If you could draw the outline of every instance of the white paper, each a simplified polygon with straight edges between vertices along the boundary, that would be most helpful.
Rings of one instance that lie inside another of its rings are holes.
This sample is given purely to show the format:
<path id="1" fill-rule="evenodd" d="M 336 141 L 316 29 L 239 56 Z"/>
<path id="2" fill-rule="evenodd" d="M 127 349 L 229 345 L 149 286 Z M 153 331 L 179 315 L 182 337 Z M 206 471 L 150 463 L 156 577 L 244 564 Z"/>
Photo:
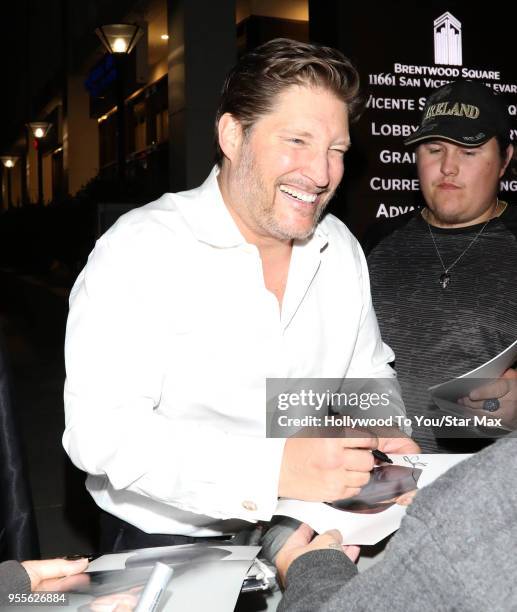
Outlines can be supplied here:
<path id="1" fill-rule="evenodd" d="M 517 360 L 517 340 L 495 357 L 478 367 L 464 374 L 457 378 L 429 387 L 429 391 L 433 399 L 438 398 L 456 402 L 459 398 L 467 396 L 472 390 L 479 386 L 479 379 L 491 379 L 498 378 Z"/>
<path id="2" fill-rule="evenodd" d="M 160 601 L 159 607 L 160 611 L 189 612 L 200 610 L 210 610 L 210 612 L 226 612 L 234 609 L 245 577 L 256 556 L 260 550 L 260 546 L 226 546 L 222 544 L 191 544 L 179 546 L 136 550 L 129 552 L 105 555 L 91 562 L 86 573 L 109 570 L 130 570 L 125 563 L 133 556 L 147 552 L 167 557 L 167 551 L 192 550 L 217 550 L 226 555 L 222 558 L 204 561 L 201 557 L 174 567 L 174 573 Z M 71 590 L 69 605 L 59 609 L 66 610 L 88 610 L 96 596 L 86 592 L 77 593 Z"/>
<path id="3" fill-rule="evenodd" d="M 280 499 L 274 514 L 292 517 L 308 524 L 318 533 L 322 533 L 330 529 L 338 529 L 342 535 L 344 544 L 373 545 L 397 530 L 406 511 L 406 507 L 395 504 L 383 511 L 376 514 L 359 514 L 336 509 L 324 503 L 302 501 L 290 499 Z M 422 470 L 417 486 L 420 490 L 454 465 L 471 456 L 470 454 L 421 454 L 408 456 L 404 455 L 389 455 L 396 465 L 412 466 Z"/>
<path id="4" fill-rule="evenodd" d="M 126 561 L 137 553 L 142 553 L 146 551 L 151 551 L 156 552 L 157 560 L 166 555 L 168 550 L 178 551 L 196 548 L 218 548 L 229 552 L 230 554 L 221 560 L 225 562 L 232 561 L 250 561 L 250 565 L 260 550 L 260 546 L 226 546 L 223 544 L 214 544 L 207 545 L 191 544 L 140 549 L 122 553 L 118 553 L 106 554 L 90 562 L 86 572 L 126 569 Z"/>

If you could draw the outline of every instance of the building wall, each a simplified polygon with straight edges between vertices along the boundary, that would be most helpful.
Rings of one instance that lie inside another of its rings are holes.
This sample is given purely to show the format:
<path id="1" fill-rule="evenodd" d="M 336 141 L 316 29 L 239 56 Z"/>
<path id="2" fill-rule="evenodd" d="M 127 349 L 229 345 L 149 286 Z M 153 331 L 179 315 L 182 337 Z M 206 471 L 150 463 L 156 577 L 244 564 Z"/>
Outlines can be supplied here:
<path id="1" fill-rule="evenodd" d="M 30 202 L 38 202 L 38 188 L 37 165 L 37 152 L 33 145 L 33 138 L 30 137 L 27 154 L 27 164 L 26 168 L 27 176 L 27 183 L 28 197 Z"/>
<path id="2" fill-rule="evenodd" d="M 52 153 L 48 153 L 43 156 L 42 160 L 43 176 L 43 199 L 44 205 L 48 203 L 53 200 L 52 171 Z"/>
<path id="3" fill-rule="evenodd" d="M 22 174 L 24 167 L 20 160 L 18 162 L 12 170 L 12 200 L 13 206 L 21 205 L 22 195 Z"/>
<path id="4" fill-rule="evenodd" d="M 99 168 L 99 133 L 97 121 L 89 117 L 89 95 L 84 86 L 84 76 L 74 76 L 68 78 L 68 108 L 67 129 L 63 136 L 64 155 L 68 169 L 69 192 L 73 195 L 92 178 L 97 175 Z"/>
<path id="5" fill-rule="evenodd" d="M 10 169 L 6 168 L 2 165 L 1 169 L 2 175 L 2 210 L 7 210 L 9 205 L 8 188 L 8 175 L 11 174 L 11 203 L 13 208 L 20 204 L 21 198 L 21 174 L 22 164 L 18 161 L 14 167 Z"/>
<path id="6" fill-rule="evenodd" d="M 258 16 L 307 21 L 309 17 L 308 4 L 308 0 L 284 0 L 279 2 L 278 0 L 237 0 L 236 5 L 236 23 L 240 23 L 243 20 L 253 15 Z"/>
<path id="7" fill-rule="evenodd" d="M 39 44 L 40 52 L 34 55 L 35 44 L 31 42 L 27 70 L 26 88 L 30 102 L 26 120 L 49 120 L 54 127 L 43 144 L 44 160 L 44 201 L 58 200 L 67 193 L 73 195 L 91 179 L 103 171 L 101 150 L 106 137 L 96 120 L 113 111 L 115 101 L 112 95 L 103 96 L 104 109 L 98 113 L 84 86 L 85 77 L 104 52 L 94 33 L 94 24 L 124 21 L 147 24 L 147 36 L 133 52 L 132 72 L 143 77 L 134 79 L 134 90 L 127 88 L 128 106 L 133 97 L 145 95 L 150 108 L 155 105 L 151 87 L 167 74 L 171 89 L 168 108 L 160 109 L 165 119 L 160 123 L 156 138 L 146 138 L 145 148 L 133 132 L 142 125 L 134 126 L 128 113 L 127 145 L 136 145 L 127 150 L 129 161 L 139 152 L 140 159 L 153 155 L 153 147 L 161 143 L 165 152 L 167 133 L 170 129 L 169 154 L 174 160 L 167 173 L 170 177 L 188 159 L 187 166 L 198 168 L 187 182 L 196 184 L 210 165 L 212 158 L 212 127 L 214 107 L 224 74 L 235 60 L 234 24 L 251 17 L 260 22 L 269 19 L 279 22 L 280 34 L 261 26 L 256 37 L 247 37 L 247 46 L 253 46 L 255 40 L 282 35 L 281 20 L 301 23 L 308 20 L 308 0 L 220 0 L 208 9 L 203 2 L 196 3 L 192 0 L 147 0 L 143 2 L 113 2 L 110 10 L 101 0 L 87 0 L 72 11 L 66 0 L 51 0 L 57 15 L 52 31 L 52 41 L 47 45 Z M 38 200 L 37 156 L 30 137 L 28 148 L 27 173 L 29 198 L 32 203 Z M 168 14 L 179 6 L 183 7 L 178 13 L 184 19 L 182 35 L 186 41 L 187 57 L 183 56 L 186 48 L 175 39 L 172 25 L 178 20 L 168 21 Z M 62 146 L 62 169 L 56 173 L 57 157 L 52 164 L 51 156 Z M 26 19 L 27 32 L 32 33 L 38 22 L 36 13 Z M 226 31 L 213 29 L 213 19 L 219 20 L 224 12 Z M 13 181 L 13 201 L 21 197 L 21 181 Z M 174 106 L 172 92 L 181 91 L 182 103 Z M 182 178 L 170 188 L 179 188 L 187 184 Z M 189 75 L 181 74 L 184 61 L 188 65 Z M 134 60 L 137 55 L 145 58 L 143 62 Z M 176 116 L 175 124 L 165 120 Z M 109 135 L 109 141 L 116 140 L 114 133 Z M 167 32 L 172 36 L 166 41 Z M 138 70 L 145 64 L 145 71 Z"/>

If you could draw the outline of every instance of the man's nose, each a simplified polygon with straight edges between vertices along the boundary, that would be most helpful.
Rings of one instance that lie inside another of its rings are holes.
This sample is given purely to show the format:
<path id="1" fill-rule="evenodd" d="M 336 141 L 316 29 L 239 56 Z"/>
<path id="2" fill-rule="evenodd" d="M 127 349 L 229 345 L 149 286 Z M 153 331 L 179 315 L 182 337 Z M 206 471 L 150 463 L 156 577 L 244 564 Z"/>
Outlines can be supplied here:
<path id="1" fill-rule="evenodd" d="M 452 176 L 457 174 L 459 169 L 457 160 L 456 155 L 452 152 L 446 151 L 442 158 L 441 165 L 440 169 L 443 175 L 448 176 Z"/>
<path id="2" fill-rule="evenodd" d="M 327 151 L 313 151 L 305 166 L 304 173 L 311 181 L 315 186 L 321 189 L 328 187 L 330 180 L 330 173 L 329 160 Z"/>

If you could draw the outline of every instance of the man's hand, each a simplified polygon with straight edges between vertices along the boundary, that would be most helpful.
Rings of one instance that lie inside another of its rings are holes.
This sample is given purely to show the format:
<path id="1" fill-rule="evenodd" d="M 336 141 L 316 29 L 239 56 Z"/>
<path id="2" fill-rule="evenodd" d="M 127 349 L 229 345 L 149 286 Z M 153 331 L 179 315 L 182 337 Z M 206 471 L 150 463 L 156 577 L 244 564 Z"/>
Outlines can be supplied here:
<path id="1" fill-rule="evenodd" d="M 135 610 L 138 604 L 139 598 L 143 587 L 134 587 L 124 592 L 115 593 L 99 597 L 89 603 L 88 611 L 92 612 L 105 612 L 108 610 L 111 612 L 131 612 Z"/>
<path id="2" fill-rule="evenodd" d="M 362 487 L 369 481 L 369 473 L 373 468 L 375 462 L 370 450 L 377 448 L 387 454 L 418 454 L 421 448 L 410 438 L 397 429 L 389 430 L 382 428 L 382 437 L 378 437 L 372 432 L 365 432 L 365 437 L 360 438 L 356 429 L 354 435 L 347 435 L 346 429 L 341 429 L 342 436 L 329 438 L 291 438 L 286 441 L 280 474 L 279 489 L 278 496 L 310 501 L 333 501 L 357 495 Z"/>
<path id="3" fill-rule="evenodd" d="M 278 493 L 279 497 L 285 497 L 308 501 L 334 501 L 358 494 L 361 487 L 367 483 L 374 465 L 374 458 L 370 450 L 377 447 L 377 437 L 300 438 L 289 438 L 285 444 L 281 467 Z"/>
<path id="4" fill-rule="evenodd" d="M 469 396 L 461 398 L 458 401 L 461 405 L 476 410 L 481 410 L 485 409 L 482 413 L 488 416 L 502 419 L 502 423 L 513 430 L 517 428 L 517 371 L 510 368 L 504 372 L 501 377 L 470 392 Z M 488 400 L 497 400 L 499 408 L 493 411 L 487 411 L 485 402 Z"/>
<path id="5" fill-rule="evenodd" d="M 302 523 L 298 529 L 291 535 L 279 552 L 275 562 L 282 583 L 285 584 L 285 578 L 288 570 L 292 562 L 300 556 L 313 550 L 324 549 L 333 549 L 338 550 L 347 556 L 351 561 L 355 562 L 359 555 L 360 550 L 359 546 L 343 546 L 341 533 L 336 530 L 330 530 L 318 536 L 310 542 L 314 532 L 307 524 Z"/>
<path id="6" fill-rule="evenodd" d="M 84 558 L 76 560 L 69 560 L 58 558 L 57 559 L 26 561 L 21 563 L 29 576 L 31 584 L 31 590 L 43 590 L 47 591 L 52 590 L 58 591 L 65 590 L 82 579 L 84 576 L 75 576 L 85 571 L 88 565 L 88 559 Z M 61 580 L 65 577 L 73 577 L 70 581 L 66 580 Z M 89 582 L 89 578 L 85 575 L 86 582 Z"/>
<path id="7" fill-rule="evenodd" d="M 386 433 L 378 438 L 378 449 L 387 454 L 401 454 L 405 455 L 410 454 L 419 454 L 421 451 L 419 445 L 406 435 L 397 430 L 394 430 L 394 437 L 386 437 Z"/>

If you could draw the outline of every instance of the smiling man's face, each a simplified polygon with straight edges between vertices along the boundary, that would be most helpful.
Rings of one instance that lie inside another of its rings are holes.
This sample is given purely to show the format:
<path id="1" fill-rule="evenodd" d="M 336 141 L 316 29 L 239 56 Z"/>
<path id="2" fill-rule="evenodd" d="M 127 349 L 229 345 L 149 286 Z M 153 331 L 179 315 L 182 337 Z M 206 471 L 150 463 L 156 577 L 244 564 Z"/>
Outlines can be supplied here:
<path id="1" fill-rule="evenodd" d="M 273 111 L 259 118 L 247 133 L 241 133 L 239 144 L 229 163 L 228 176 L 228 189 L 224 200 L 247 239 L 275 238 L 282 241 L 306 238 L 312 234 L 319 218 L 341 180 L 344 168 L 343 156 L 350 145 L 347 106 L 329 90 L 315 87 L 293 85 L 285 89 L 275 100 Z"/>

